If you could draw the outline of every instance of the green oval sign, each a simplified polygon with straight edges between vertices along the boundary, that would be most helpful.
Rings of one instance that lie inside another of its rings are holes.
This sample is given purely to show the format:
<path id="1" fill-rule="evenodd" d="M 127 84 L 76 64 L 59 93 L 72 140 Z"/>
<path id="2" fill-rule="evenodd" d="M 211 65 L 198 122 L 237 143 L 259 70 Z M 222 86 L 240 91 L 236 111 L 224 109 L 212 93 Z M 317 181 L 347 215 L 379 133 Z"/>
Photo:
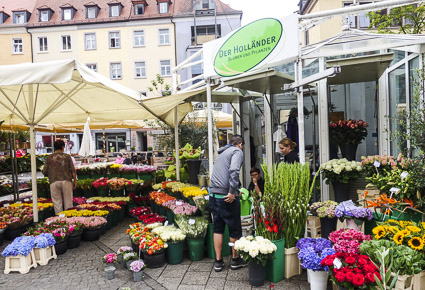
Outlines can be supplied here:
<path id="1" fill-rule="evenodd" d="M 283 30 L 281 22 L 279 20 L 272 18 L 264 18 L 266 19 L 261 19 L 244 26 L 227 39 L 217 52 L 214 61 L 214 70 L 219 75 L 225 77 L 235 76 L 248 71 L 259 64 L 270 55 L 279 43 L 283 34 Z"/>

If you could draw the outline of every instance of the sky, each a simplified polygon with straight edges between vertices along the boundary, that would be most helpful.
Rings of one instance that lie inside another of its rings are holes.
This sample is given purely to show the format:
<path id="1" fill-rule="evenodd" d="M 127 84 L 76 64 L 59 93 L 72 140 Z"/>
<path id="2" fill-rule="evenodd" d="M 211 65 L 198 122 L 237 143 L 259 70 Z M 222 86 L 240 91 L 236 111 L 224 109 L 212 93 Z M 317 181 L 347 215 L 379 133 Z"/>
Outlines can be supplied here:
<path id="1" fill-rule="evenodd" d="M 227 4 L 231 7 L 235 9 L 243 11 L 242 21 L 242 25 L 247 24 L 257 19 L 268 17 L 280 18 L 284 16 L 292 14 L 294 11 L 298 11 L 298 5 L 299 0 L 222 0 L 222 2 Z"/>

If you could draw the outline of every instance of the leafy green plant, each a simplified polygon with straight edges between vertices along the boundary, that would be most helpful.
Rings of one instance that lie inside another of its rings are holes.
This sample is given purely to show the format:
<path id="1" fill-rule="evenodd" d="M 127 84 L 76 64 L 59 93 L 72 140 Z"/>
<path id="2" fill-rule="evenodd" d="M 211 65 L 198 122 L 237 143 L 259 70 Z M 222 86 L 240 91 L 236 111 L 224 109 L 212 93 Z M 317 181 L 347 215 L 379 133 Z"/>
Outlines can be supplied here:
<path id="1" fill-rule="evenodd" d="M 164 79 L 160 74 L 156 74 L 156 78 L 155 79 L 151 81 L 152 87 L 148 87 L 149 92 L 154 92 L 159 96 L 166 96 L 171 95 L 171 86 L 165 83 Z"/>
<path id="2" fill-rule="evenodd" d="M 389 249 L 385 249 L 383 250 L 378 250 L 377 253 L 378 260 L 378 264 L 380 264 L 379 271 L 380 277 L 381 275 L 382 280 L 380 280 L 375 274 L 375 281 L 377 285 L 377 287 L 381 290 L 390 290 L 394 289 L 399 273 L 397 272 L 393 277 L 392 272 L 392 259 L 387 268 L 388 263 L 391 258 L 391 256 L 389 256 Z"/>

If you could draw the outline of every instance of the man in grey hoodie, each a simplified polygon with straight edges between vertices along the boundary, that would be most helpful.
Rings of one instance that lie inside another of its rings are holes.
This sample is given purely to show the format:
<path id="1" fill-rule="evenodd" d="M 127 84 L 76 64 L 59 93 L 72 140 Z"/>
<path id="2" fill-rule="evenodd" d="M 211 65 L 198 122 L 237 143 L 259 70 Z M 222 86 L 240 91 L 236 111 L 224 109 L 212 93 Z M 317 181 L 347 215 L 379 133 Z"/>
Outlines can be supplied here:
<path id="1" fill-rule="evenodd" d="M 233 243 L 242 236 L 241 218 L 240 217 L 241 213 L 238 189 L 239 185 L 239 174 L 241 166 L 243 162 L 243 150 L 244 141 L 241 135 L 233 135 L 230 140 L 230 143 L 219 149 L 219 155 L 216 160 L 212 174 L 210 184 L 210 196 L 209 203 L 213 217 L 214 227 L 214 246 L 216 257 L 214 268 L 216 272 L 220 272 L 224 268 L 224 263 L 221 255 L 225 225 L 227 224 L 229 230 L 230 240 Z M 231 269 L 236 270 L 246 265 L 242 259 L 237 254 L 232 246 L 232 254 Z"/>

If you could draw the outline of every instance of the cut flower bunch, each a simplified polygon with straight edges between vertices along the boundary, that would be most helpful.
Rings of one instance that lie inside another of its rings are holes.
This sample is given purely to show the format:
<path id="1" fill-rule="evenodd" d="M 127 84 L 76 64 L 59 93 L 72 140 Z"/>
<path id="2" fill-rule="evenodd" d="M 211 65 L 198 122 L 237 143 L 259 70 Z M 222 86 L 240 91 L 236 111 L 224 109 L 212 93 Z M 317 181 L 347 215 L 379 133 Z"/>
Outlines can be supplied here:
<path id="1" fill-rule="evenodd" d="M 361 163 L 354 161 L 349 161 L 345 158 L 341 159 L 333 159 L 329 161 L 324 163 L 320 166 L 319 170 L 322 174 L 323 178 L 326 179 L 326 183 L 334 182 L 347 183 L 350 181 L 358 178 L 362 169 Z"/>
<path id="2" fill-rule="evenodd" d="M 335 254 L 335 250 L 333 249 L 330 241 L 326 239 L 322 238 L 315 239 L 313 238 L 300 238 L 295 246 L 299 249 L 298 257 L 301 263 L 301 266 L 305 269 L 310 269 L 314 271 L 320 271 L 327 270 L 327 268 L 321 265 L 321 261 L 327 256 Z"/>
<path id="3" fill-rule="evenodd" d="M 273 258 L 273 254 L 277 249 L 276 245 L 271 242 L 270 240 L 266 239 L 261 236 L 256 236 L 255 238 L 251 236 L 241 238 L 235 242 L 234 248 L 240 257 L 245 261 L 249 263 L 255 263 L 260 264 L 265 267 L 267 261 Z"/>
<path id="4" fill-rule="evenodd" d="M 332 218 L 336 217 L 335 214 L 335 209 L 338 204 L 337 202 L 330 200 L 323 202 L 317 202 L 313 203 L 310 207 L 310 210 L 312 214 L 319 217 L 320 218 Z"/>

